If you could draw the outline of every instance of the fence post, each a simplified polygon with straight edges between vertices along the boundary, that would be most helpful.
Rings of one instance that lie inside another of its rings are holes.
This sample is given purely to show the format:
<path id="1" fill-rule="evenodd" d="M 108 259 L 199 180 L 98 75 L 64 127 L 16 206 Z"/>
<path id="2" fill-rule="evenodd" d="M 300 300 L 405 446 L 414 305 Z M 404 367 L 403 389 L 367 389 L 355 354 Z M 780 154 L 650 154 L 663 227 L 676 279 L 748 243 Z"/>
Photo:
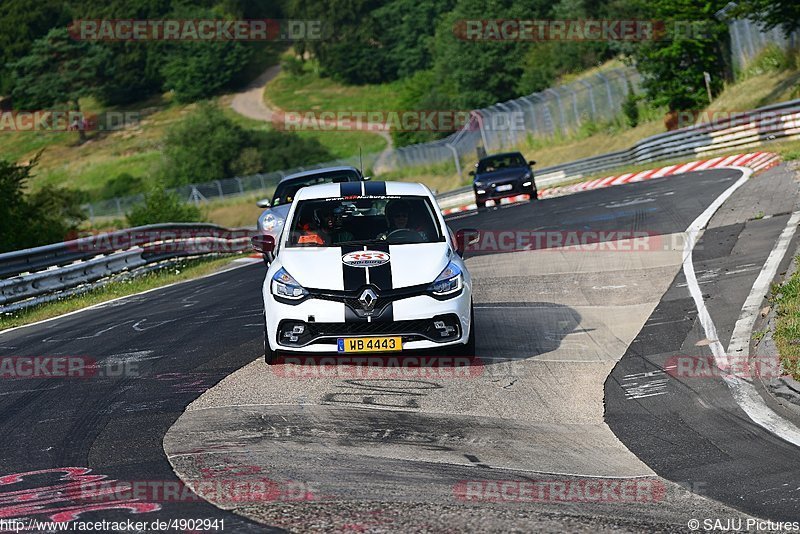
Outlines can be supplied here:
<path id="1" fill-rule="evenodd" d="M 477 118 L 484 149 L 488 151 L 489 147 L 485 130 L 483 122 L 483 117 L 481 114 L 481 110 L 472 110 L 471 115 Z"/>
<path id="2" fill-rule="evenodd" d="M 526 102 L 530 108 L 531 124 L 532 128 L 532 132 L 535 137 L 537 129 L 537 126 L 535 108 L 534 104 L 529 97 L 522 97 L 522 100 Z"/>
<path id="3" fill-rule="evenodd" d="M 462 177 L 462 172 L 459 159 L 458 153 L 454 146 L 446 142 L 445 146 L 450 149 L 453 153 L 454 160 L 456 168 L 457 173 L 460 180 Z"/>
<path id="4" fill-rule="evenodd" d="M 116 197 L 114 198 L 117 210 L 119 216 L 123 216 L 124 214 L 121 207 L 121 203 L 119 197 Z"/>
<path id="5" fill-rule="evenodd" d="M 561 122 L 561 127 L 562 133 L 566 134 L 566 129 L 565 131 L 566 124 L 564 112 L 560 96 L 554 89 L 549 88 L 542 92 L 547 93 L 551 93 L 555 96 L 556 100 L 559 110 L 559 114 Z"/>
<path id="6" fill-rule="evenodd" d="M 581 83 L 584 84 L 588 91 L 590 102 L 591 114 L 593 121 L 596 117 L 596 107 L 594 98 L 593 93 L 593 89 L 592 84 L 585 80 L 581 80 Z"/>
<path id="7" fill-rule="evenodd" d="M 244 192 L 243 183 L 239 177 L 238 177 L 233 178 L 237 181 L 239 188 L 240 192 L 243 196 Z"/>
<path id="8" fill-rule="evenodd" d="M 608 102 L 609 110 L 610 115 L 613 115 L 614 111 L 614 104 L 612 91 L 609 80 L 603 73 L 598 73 L 597 76 L 604 81 L 606 88 Z"/>
<path id="9" fill-rule="evenodd" d="M 218 189 L 219 195 L 220 198 L 224 198 L 223 190 L 221 184 L 222 183 L 218 180 L 215 180 L 214 183 L 216 183 Z"/>

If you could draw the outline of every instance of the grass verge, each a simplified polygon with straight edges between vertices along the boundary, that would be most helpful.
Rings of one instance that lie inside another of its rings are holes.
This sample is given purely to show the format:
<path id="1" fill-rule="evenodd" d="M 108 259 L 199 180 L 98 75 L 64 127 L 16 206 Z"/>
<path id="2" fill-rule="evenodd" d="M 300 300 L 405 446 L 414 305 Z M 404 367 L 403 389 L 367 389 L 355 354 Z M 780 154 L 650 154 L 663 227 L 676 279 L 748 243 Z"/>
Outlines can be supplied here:
<path id="1" fill-rule="evenodd" d="M 222 258 L 204 259 L 189 259 L 152 272 L 125 280 L 111 281 L 103 286 L 82 294 L 68 297 L 15 312 L 11 312 L 0 315 L 0 331 L 54 317 L 114 299 L 138 293 L 177 282 L 197 278 L 220 270 L 231 262 L 233 256 L 227 256 Z"/>
<path id="2" fill-rule="evenodd" d="M 771 291 L 770 300 L 776 311 L 776 323 L 773 335 L 780 357 L 783 368 L 792 375 L 795 380 L 800 380 L 800 369 L 797 365 L 800 361 L 800 270 L 795 270 L 793 274 L 781 284 L 774 284 Z M 796 256 L 793 261 L 800 262 L 800 256 Z"/>

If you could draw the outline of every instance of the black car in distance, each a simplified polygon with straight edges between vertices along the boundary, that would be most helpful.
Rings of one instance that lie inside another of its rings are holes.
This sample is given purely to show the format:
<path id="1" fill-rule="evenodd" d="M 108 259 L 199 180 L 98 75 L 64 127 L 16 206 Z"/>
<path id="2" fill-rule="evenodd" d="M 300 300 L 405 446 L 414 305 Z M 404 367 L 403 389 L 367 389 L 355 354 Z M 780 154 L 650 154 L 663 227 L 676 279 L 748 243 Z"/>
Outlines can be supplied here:
<path id="1" fill-rule="evenodd" d="M 473 186 L 478 210 L 486 207 L 487 201 L 493 201 L 495 205 L 499 204 L 500 199 L 525 194 L 529 195 L 532 201 L 537 199 L 537 191 L 532 167 L 537 162 L 533 161 L 526 161 L 522 154 L 518 152 L 511 152 L 486 156 L 479 160 L 474 171 L 469 172 L 474 177 Z"/>

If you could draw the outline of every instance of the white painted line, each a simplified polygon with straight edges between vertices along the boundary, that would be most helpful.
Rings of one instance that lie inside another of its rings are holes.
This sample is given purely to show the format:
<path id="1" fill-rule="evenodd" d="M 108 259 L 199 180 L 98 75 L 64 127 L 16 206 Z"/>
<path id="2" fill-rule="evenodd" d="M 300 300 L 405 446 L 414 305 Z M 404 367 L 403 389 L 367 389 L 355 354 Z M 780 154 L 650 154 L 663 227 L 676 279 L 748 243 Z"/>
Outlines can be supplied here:
<path id="1" fill-rule="evenodd" d="M 227 268 L 195 278 L 175 282 L 140 292 L 112 299 L 87 307 L 53 317 L 31 323 L 10 328 L 0 331 L 0 335 L 16 330 L 33 326 L 60 319 L 104 306 L 119 301 L 161 290 L 189 282 L 203 279 L 218 275 L 233 270 L 252 265 L 250 262 L 246 264 L 235 264 L 231 267 Z"/>
<path id="2" fill-rule="evenodd" d="M 728 358 L 735 361 L 748 356 L 752 329 L 759 314 L 763 296 L 768 293 L 771 283 L 777 272 L 779 265 L 786 253 L 800 221 L 800 210 L 792 214 L 761 270 L 754 284 L 750 293 L 745 301 L 734 329 L 728 349 Z"/>
<path id="3" fill-rule="evenodd" d="M 683 260 L 683 271 L 687 281 L 688 289 L 698 311 L 698 317 L 707 339 L 713 340 L 709 345 L 717 366 L 721 369 L 727 369 L 729 360 L 725 350 L 719 341 L 716 328 L 704 302 L 700 287 L 697 281 L 692 261 L 692 253 L 695 243 L 695 237 L 707 224 L 712 216 L 719 208 L 753 173 L 752 169 L 731 167 L 743 172 L 743 176 L 721 194 L 688 228 Z M 724 380 L 728 386 L 734 399 L 740 407 L 754 422 L 775 435 L 795 445 L 800 447 L 800 430 L 771 410 L 764 402 L 752 384 L 732 375 L 723 375 Z M 776 250 L 782 247 L 785 229 L 778 241 Z M 754 286 L 754 292 L 760 300 L 764 293 Z M 781 257 L 774 261 L 779 263 L 786 251 L 783 247 L 781 252 L 775 254 Z M 771 252 L 767 262 L 774 256 Z M 738 320 L 734 332 L 739 326 Z M 749 348 L 749 336 L 746 344 Z"/>

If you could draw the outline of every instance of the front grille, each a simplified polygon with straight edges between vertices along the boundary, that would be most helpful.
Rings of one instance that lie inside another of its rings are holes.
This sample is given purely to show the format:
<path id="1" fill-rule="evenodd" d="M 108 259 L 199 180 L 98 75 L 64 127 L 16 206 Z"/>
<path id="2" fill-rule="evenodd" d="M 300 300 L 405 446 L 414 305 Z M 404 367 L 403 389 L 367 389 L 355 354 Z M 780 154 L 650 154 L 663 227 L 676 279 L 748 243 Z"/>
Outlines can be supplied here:
<path id="1" fill-rule="evenodd" d="M 461 334 L 460 322 L 456 314 L 446 314 L 427 319 L 396 321 L 351 322 L 331 323 L 311 323 L 294 320 L 283 320 L 279 325 L 277 334 L 279 343 L 284 346 L 299 347 L 315 344 L 330 344 L 335 345 L 338 337 L 385 336 L 401 336 L 403 341 L 428 340 L 438 342 L 447 342 L 459 338 Z M 437 328 L 436 323 L 443 323 L 447 327 L 452 327 L 452 331 L 446 336 L 441 336 L 442 328 Z"/>

